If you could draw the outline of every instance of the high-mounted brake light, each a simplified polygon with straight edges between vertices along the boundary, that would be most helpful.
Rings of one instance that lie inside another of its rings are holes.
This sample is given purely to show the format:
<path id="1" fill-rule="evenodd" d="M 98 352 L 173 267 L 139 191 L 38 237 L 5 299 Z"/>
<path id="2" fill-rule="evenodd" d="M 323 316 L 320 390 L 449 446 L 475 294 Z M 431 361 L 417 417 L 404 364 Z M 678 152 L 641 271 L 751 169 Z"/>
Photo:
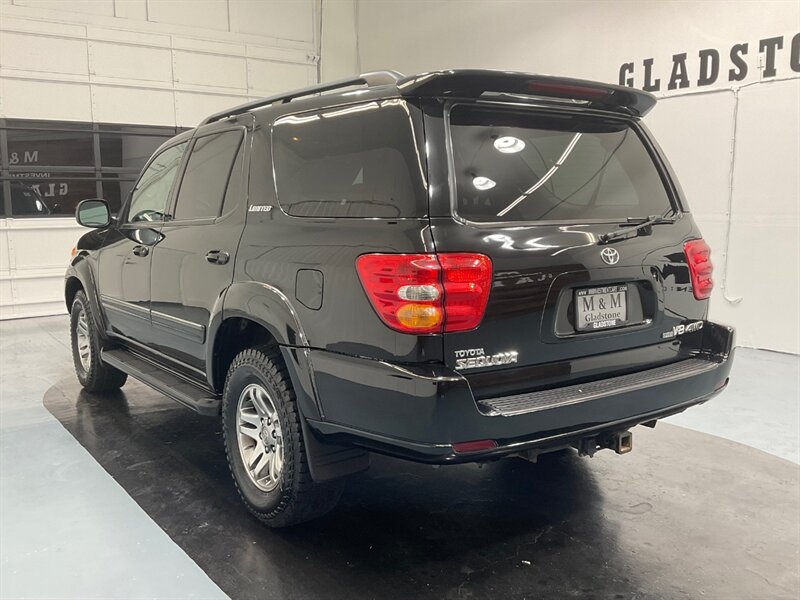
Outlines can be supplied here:
<path id="1" fill-rule="evenodd" d="M 606 89 L 586 86 L 554 83 L 539 81 L 534 81 L 528 84 L 529 91 L 545 95 L 560 97 L 580 99 L 593 99 L 597 100 L 609 96 L 610 91 Z"/>
<path id="2" fill-rule="evenodd" d="M 360 256 L 356 262 L 358 275 L 372 305 L 381 319 L 391 328 L 404 333 L 430 334 L 471 330 L 478 326 L 482 319 L 488 299 L 492 277 L 491 260 L 486 255 L 470 253 L 441 253 L 437 254 L 368 254 Z"/>
<path id="3" fill-rule="evenodd" d="M 684 249 L 690 273 L 693 293 L 696 299 L 701 300 L 709 298 L 713 289 L 713 264 L 710 257 L 711 253 L 711 249 L 705 241 L 701 239 L 687 241 L 684 245 Z"/>

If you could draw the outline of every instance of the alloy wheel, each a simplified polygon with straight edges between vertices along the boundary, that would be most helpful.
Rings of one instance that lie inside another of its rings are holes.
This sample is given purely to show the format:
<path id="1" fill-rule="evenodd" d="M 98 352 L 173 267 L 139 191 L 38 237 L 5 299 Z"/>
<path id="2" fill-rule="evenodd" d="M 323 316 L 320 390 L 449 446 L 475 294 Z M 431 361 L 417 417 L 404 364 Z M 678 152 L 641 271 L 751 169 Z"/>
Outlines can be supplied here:
<path id="1" fill-rule="evenodd" d="M 81 365 L 85 372 L 88 372 L 91 366 L 91 347 L 87 315 L 85 309 L 81 307 L 76 323 L 76 339 L 77 349 Z"/>
<path id="2" fill-rule="evenodd" d="M 258 382 L 246 386 L 240 395 L 237 407 L 237 437 L 240 454 L 246 471 L 251 480 L 258 489 L 267 492 L 274 490 L 279 484 L 283 468 L 284 460 L 283 437 L 280 423 L 275 405 L 266 389 Z"/>

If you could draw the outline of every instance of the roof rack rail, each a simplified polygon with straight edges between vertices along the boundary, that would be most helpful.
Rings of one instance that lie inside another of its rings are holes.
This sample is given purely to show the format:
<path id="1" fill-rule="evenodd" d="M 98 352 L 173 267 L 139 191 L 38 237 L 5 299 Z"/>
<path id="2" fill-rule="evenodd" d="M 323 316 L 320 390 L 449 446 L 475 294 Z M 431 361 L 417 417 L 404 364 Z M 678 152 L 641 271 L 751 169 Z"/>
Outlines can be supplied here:
<path id="1" fill-rule="evenodd" d="M 342 88 L 358 85 L 365 85 L 370 87 L 395 83 L 404 77 L 401 73 L 389 70 L 383 70 L 364 73 L 359 75 L 330 82 L 311 86 L 246 103 L 211 115 L 201 122 L 200 126 L 217 121 L 277 102 L 285 103 L 297 98 Z"/>

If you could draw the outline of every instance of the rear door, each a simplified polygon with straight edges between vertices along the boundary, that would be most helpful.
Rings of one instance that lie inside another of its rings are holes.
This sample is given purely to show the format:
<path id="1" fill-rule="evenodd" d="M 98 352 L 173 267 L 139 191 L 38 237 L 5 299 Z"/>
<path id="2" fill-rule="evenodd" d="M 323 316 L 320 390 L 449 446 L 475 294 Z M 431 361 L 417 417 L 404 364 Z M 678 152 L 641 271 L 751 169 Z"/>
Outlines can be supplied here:
<path id="1" fill-rule="evenodd" d="M 162 239 L 153 253 L 151 273 L 151 316 L 154 332 L 154 346 L 161 352 L 189 369 L 189 373 L 202 377 L 205 366 L 207 333 L 212 318 L 220 313 L 224 292 L 232 281 L 235 254 L 244 224 L 246 207 L 243 183 L 245 159 L 245 128 L 215 125 L 198 132 L 193 140 L 183 177 L 177 192 L 171 219 L 167 220 L 161 230 Z"/>
<path id="2" fill-rule="evenodd" d="M 502 393 L 565 381 L 590 373 L 588 357 L 594 356 L 597 370 L 623 370 L 643 361 L 669 361 L 680 350 L 664 340 L 674 325 L 704 317 L 706 303 L 693 300 L 682 242 L 698 235 L 689 215 L 681 212 L 678 200 L 656 152 L 639 126 L 628 119 L 567 110 L 522 108 L 485 103 L 466 103 L 447 106 L 442 119 L 427 118 L 426 134 L 444 126 L 441 141 L 446 147 L 448 206 L 443 208 L 432 195 L 432 229 L 437 252 L 478 251 L 492 258 L 493 283 L 483 323 L 474 331 L 444 335 L 445 362 L 469 376 L 477 393 Z M 617 230 L 630 219 L 644 219 L 657 214 L 671 222 L 653 226 L 651 232 L 602 245 L 600 235 Z M 637 353 L 630 350 L 655 345 L 655 349 Z"/>

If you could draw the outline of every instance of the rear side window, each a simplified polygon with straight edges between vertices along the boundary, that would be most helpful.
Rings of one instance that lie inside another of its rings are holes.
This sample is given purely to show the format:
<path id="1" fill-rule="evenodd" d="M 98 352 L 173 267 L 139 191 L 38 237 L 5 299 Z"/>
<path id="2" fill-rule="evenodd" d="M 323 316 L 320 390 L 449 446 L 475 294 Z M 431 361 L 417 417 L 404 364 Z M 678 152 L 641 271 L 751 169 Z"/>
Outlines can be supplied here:
<path id="1" fill-rule="evenodd" d="M 277 121 L 273 129 L 272 143 L 278 201 L 289 215 L 307 217 L 370 217 L 395 218 L 424 216 L 427 212 L 427 190 L 409 108 L 402 100 L 390 99 L 328 110 L 322 112 L 288 116 Z"/>
<path id="2" fill-rule="evenodd" d="M 669 216 L 673 209 L 659 172 L 638 134 L 624 121 L 589 116 L 534 113 L 530 111 L 473 106 L 455 106 L 450 115 L 450 130 L 456 186 L 456 213 L 464 219 L 481 222 L 514 221 L 570 221 L 592 219 L 623 220 L 628 217 Z"/>
<path id="3" fill-rule="evenodd" d="M 218 217 L 221 213 L 222 205 L 228 183 L 241 143 L 243 135 L 241 130 L 232 130 L 220 133 L 197 138 L 192 149 L 183 179 L 181 183 L 174 216 L 176 220 L 185 220 Z"/>

